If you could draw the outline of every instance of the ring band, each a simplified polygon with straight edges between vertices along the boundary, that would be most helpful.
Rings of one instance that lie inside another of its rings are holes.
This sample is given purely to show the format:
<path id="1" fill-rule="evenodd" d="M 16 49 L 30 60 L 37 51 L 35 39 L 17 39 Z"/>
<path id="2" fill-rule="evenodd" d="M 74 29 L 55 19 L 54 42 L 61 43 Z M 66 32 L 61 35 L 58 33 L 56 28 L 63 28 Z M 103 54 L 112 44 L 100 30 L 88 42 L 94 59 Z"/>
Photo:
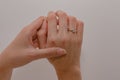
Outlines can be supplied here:
<path id="1" fill-rule="evenodd" d="M 68 29 L 68 31 L 73 33 L 77 33 L 78 32 L 74 29 Z"/>

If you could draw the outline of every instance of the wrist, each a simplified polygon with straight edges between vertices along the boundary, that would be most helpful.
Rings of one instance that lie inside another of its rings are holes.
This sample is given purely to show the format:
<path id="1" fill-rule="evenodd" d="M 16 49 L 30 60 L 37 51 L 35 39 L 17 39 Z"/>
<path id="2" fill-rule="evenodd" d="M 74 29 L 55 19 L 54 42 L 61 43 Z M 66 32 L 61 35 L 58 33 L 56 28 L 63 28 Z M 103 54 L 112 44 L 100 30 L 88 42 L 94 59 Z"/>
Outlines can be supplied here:
<path id="1" fill-rule="evenodd" d="M 5 54 L 3 53 L 1 54 L 0 55 L 0 80 L 10 80 L 12 73 L 13 69 L 8 66 L 9 65 L 6 61 L 5 57 L 3 55 Z"/>
<path id="2" fill-rule="evenodd" d="M 0 55 L 0 71 L 3 71 L 12 70 L 11 66 L 10 68 L 9 65 L 11 64 L 7 63 L 10 61 L 6 59 L 6 55 L 3 53 L 1 54 Z"/>
<path id="3" fill-rule="evenodd" d="M 59 80 L 81 80 L 81 74 L 80 67 L 79 66 L 76 66 L 69 68 L 65 70 L 56 70 L 57 75 Z"/>
<path id="4" fill-rule="evenodd" d="M 10 69 L 3 69 L 5 70 L 0 70 L 0 80 L 11 80 L 12 72 L 14 70 Z"/>
<path id="5" fill-rule="evenodd" d="M 63 67 L 55 67 L 55 70 L 58 72 L 68 72 L 74 70 L 80 70 L 80 65 L 74 65 L 72 66 L 71 66 L 67 67 L 69 66 L 65 67 L 67 66 Z"/>

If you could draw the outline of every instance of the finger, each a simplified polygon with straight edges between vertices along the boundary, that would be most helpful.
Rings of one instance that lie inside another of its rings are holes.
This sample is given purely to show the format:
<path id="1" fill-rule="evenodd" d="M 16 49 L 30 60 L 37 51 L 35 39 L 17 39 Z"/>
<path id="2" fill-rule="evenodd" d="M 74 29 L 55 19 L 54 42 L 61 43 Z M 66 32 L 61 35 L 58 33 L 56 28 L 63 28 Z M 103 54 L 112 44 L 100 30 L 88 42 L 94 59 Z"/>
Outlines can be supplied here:
<path id="1" fill-rule="evenodd" d="M 35 20 L 30 24 L 27 26 L 27 27 L 30 32 L 34 31 L 38 31 L 36 30 L 40 29 L 41 26 L 44 20 L 44 17 L 42 16 L 40 17 Z"/>
<path id="2" fill-rule="evenodd" d="M 72 34 L 74 34 L 70 31 L 73 30 L 75 30 L 76 31 L 77 26 L 76 28 L 77 24 L 77 19 L 75 17 L 71 16 L 69 16 L 69 33 Z"/>
<path id="3" fill-rule="evenodd" d="M 56 14 L 53 12 L 49 12 L 48 15 L 47 19 L 48 23 L 48 36 L 55 35 L 57 34 L 57 23 Z"/>
<path id="4" fill-rule="evenodd" d="M 59 30 L 60 33 L 66 33 L 67 32 L 68 24 L 68 17 L 66 13 L 62 11 L 57 11 L 56 14 L 58 17 Z"/>
<path id="5" fill-rule="evenodd" d="M 23 35 L 26 39 L 26 43 L 29 45 L 30 44 L 35 47 L 38 45 L 36 45 L 37 39 L 37 32 L 40 28 L 43 22 L 44 18 L 43 16 L 40 17 L 32 22 L 32 23 L 25 27 L 21 32 L 25 34 Z M 26 36 L 27 36 L 27 37 L 26 38 Z"/>
<path id="6" fill-rule="evenodd" d="M 35 40 L 32 40 L 33 46 L 35 48 L 39 48 L 39 42 L 37 37 Z"/>
<path id="7" fill-rule="evenodd" d="M 34 54 L 35 52 L 35 59 L 45 58 L 58 57 L 62 56 L 66 54 L 66 50 L 61 48 L 53 47 L 55 48 L 51 48 L 39 49 L 35 50 Z"/>
<path id="8" fill-rule="evenodd" d="M 46 19 L 45 19 L 40 30 L 39 30 L 37 34 L 38 36 L 39 44 L 39 48 L 45 48 L 46 43 L 47 39 L 47 24 Z"/>
<path id="9" fill-rule="evenodd" d="M 83 35 L 83 33 L 84 23 L 82 21 L 78 20 L 77 23 L 77 34 L 81 36 Z"/>

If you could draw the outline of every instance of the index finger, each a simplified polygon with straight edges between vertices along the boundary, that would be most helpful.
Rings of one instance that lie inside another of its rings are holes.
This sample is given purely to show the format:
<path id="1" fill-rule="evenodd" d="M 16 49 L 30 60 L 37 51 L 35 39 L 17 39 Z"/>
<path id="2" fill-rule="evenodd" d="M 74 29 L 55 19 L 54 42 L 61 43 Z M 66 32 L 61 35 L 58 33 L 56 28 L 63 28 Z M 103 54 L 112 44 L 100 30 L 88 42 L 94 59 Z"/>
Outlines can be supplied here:
<path id="1" fill-rule="evenodd" d="M 41 28 L 42 24 L 44 20 L 44 17 L 42 16 L 40 17 L 35 20 L 30 24 L 27 26 L 28 30 L 31 32 L 32 31 L 36 31 Z"/>

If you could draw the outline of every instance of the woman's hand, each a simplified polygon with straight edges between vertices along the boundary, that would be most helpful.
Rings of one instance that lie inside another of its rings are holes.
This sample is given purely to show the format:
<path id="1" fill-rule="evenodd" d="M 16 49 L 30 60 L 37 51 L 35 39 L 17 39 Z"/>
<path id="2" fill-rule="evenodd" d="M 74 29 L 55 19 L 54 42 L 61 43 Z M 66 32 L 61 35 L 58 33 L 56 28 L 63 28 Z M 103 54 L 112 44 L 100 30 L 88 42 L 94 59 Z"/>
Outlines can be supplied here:
<path id="1" fill-rule="evenodd" d="M 42 27 L 38 32 L 39 36 L 37 37 L 41 39 L 43 36 L 43 39 L 39 41 L 40 44 L 44 44 L 44 46 L 40 46 L 38 47 L 43 48 L 48 47 L 46 48 L 55 47 L 60 47 L 66 50 L 67 52 L 67 54 L 63 56 L 59 57 L 55 57 L 49 58 L 48 59 L 50 62 L 54 67 L 57 73 L 58 79 L 61 80 L 81 80 L 80 63 L 80 58 L 81 48 L 83 36 L 83 26 L 84 26 L 83 22 L 82 22 L 78 20 L 74 17 L 72 16 L 68 16 L 65 12 L 61 11 L 57 11 L 56 13 L 54 12 L 49 12 L 47 19 L 47 20 L 44 21 Z M 41 34 L 43 35 L 40 35 Z"/>
<path id="2" fill-rule="evenodd" d="M 0 71 L 5 69 L 6 70 L 8 68 L 14 68 L 22 66 L 34 60 L 42 58 L 48 58 L 58 56 L 64 55 L 66 51 L 63 49 L 56 47 L 47 48 L 43 49 L 37 49 L 35 48 L 39 46 L 37 45 L 38 41 L 37 36 L 37 31 L 41 29 L 41 26 L 45 18 L 44 17 L 40 17 L 29 25 L 24 28 L 17 36 L 8 47 L 4 50 L 0 56 Z M 39 38 L 39 41 L 43 39 L 41 38 Z M 38 45 L 40 46 L 44 45 L 42 44 Z"/>
<path id="3" fill-rule="evenodd" d="M 74 17 L 72 16 L 68 16 L 65 12 L 59 11 L 55 12 L 57 13 L 51 12 L 48 14 L 48 31 L 47 44 L 46 44 L 48 48 L 51 47 L 60 47 L 66 49 L 67 53 L 67 55 L 60 57 L 49 58 L 50 63 L 52 63 L 56 70 L 63 71 L 77 67 L 79 68 L 80 66 L 80 58 L 81 48 L 83 36 L 83 22 L 82 22 L 78 20 Z M 56 17 L 57 15 L 58 19 Z M 59 28 L 56 27 L 59 26 Z"/>

